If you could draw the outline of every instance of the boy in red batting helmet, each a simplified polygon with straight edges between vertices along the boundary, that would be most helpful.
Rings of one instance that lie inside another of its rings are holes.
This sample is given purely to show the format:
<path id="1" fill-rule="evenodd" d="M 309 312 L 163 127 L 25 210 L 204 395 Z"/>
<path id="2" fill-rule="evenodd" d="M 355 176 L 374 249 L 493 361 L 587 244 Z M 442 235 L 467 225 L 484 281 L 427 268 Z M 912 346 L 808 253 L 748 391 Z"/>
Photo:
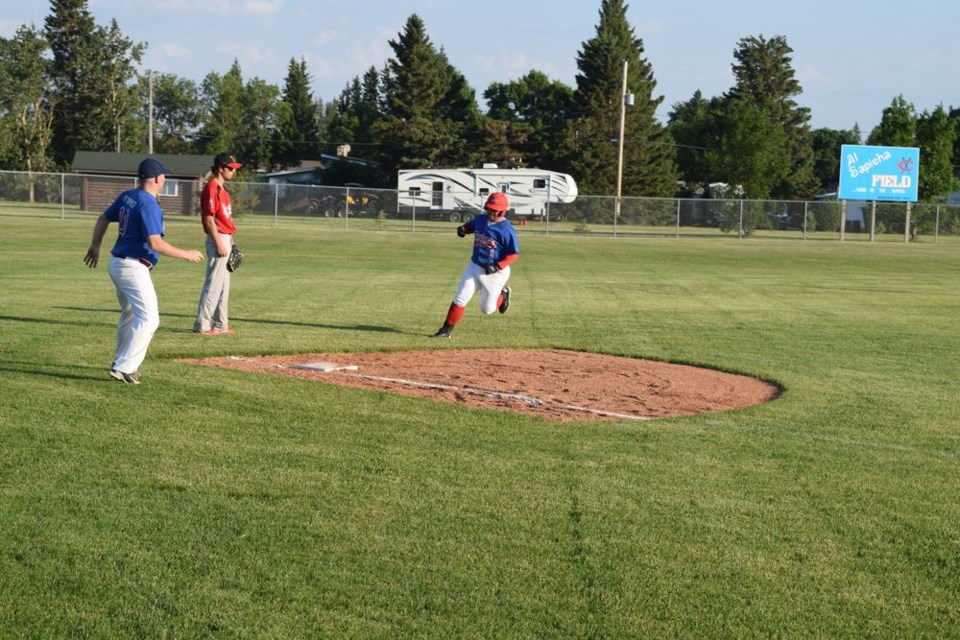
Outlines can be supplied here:
<path id="1" fill-rule="evenodd" d="M 517 235 L 506 216 L 509 206 L 507 196 L 499 191 L 489 196 L 484 206 L 484 212 L 457 228 L 457 235 L 462 238 L 471 233 L 474 240 L 471 259 L 463 272 L 458 289 L 450 305 L 444 324 L 432 337 L 437 338 L 449 338 L 453 329 L 462 317 L 466 306 L 479 288 L 480 292 L 480 304 L 483 314 L 492 314 L 495 310 L 505 314 L 510 304 L 511 289 L 505 285 L 510 277 L 510 266 L 520 256 Z"/>

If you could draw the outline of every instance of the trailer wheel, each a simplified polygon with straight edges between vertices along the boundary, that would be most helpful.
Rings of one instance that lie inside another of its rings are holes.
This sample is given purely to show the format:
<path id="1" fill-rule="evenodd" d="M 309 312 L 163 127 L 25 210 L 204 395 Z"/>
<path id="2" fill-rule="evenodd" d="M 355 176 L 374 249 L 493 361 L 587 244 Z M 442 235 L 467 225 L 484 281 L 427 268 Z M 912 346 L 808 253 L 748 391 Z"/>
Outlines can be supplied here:
<path id="1" fill-rule="evenodd" d="M 451 222 L 460 222 L 461 220 L 460 214 L 457 212 L 450 212 L 448 216 L 448 220 Z"/>

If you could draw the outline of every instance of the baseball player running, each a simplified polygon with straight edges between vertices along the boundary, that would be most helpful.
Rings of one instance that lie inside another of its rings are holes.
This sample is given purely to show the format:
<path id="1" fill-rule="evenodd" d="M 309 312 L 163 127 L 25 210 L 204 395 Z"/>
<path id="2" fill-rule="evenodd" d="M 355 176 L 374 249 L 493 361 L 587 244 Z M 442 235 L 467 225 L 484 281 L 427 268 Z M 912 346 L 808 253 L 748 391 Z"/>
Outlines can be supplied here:
<path id="1" fill-rule="evenodd" d="M 491 194 L 484 205 L 484 212 L 457 228 L 457 235 L 462 238 L 471 233 L 474 239 L 472 256 L 462 275 L 457 292 L 450 305 L 444 324 L 431 338 L 450 338 L 453 329 L 462 317 L 466 306 L 479 288 L 481 309 L 484 314 L 492 314 L 495 310 L 502 314 L 506 312 L 510 303 L 511 290 L 506 285 L 510 277 L 510 266 L 519 256 L 518 238 L 515 231 L 505 216 L 508 209 L 508 200 L 505 194 L 497 192 Z"/>
<path id="2" fill-rule="evenodd" d="M 117 332 L 117 344 L 109 375 L 116 380 L 130 384 L 140 384 L 139 367 L 145 358 L 147 350 L 160 321 L 158 303 L 150 272 L 162 255 L 197 263 L 204 259 L 200 251 L 179 249 L 163 239 L 164 233 L 163 215 L 157 197 L 164 185 L 169 169 L 155 159 L 147 158 L 138 167 L 139 187 L 120 194 L 96 221 L 91 242 L 83 261 L 91 268 L 95 268 L 99 261 L 101 243 L 110 222 L 119 222 L 119 233 L 109 265 L 109 274 L 114 283 L 121 310 Z"/>

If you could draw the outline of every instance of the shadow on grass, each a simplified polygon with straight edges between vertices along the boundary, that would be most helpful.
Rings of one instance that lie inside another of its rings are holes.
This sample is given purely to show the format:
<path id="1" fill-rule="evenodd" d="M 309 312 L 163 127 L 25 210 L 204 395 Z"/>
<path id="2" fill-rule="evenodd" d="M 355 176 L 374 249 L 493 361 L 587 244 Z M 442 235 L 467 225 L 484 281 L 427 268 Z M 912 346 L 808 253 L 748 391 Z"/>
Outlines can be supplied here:
<path id="1" fill-rule="evenodd" d="M 358 331 L 401 334 L 405 333 L 397 328 L 375 325 L 339 325 L 319 323 L 310 323 L 282 320 L 274 320 L 262 318 L 248 318 L 233 316 L 232 320 L 243 323 L 282 326 L 289 326 L 349 331 Z M 0 321 L 6 320 L 87 326 L 91 326 L 91 323 L 83 323 L 71 321 L 0 316 Z M 184 318 L 190 320 L 189 327 L 181 329 L 165 327 L 161 324 L 161 329 L 173 332 L 192 333 L 192 323 L 194 319 L 194 315 L 171 313 L 160 313 L 161 318 Z M 55 307 L 63 310 L 74 311 L 108 313 L 119 316 L 119 309 L 102 309 L 71 307 Z"/>
<path id="2" fill-rule="evenodd" d="M 63 372 L 64 364 L 46 364 L 34 362 L 14 361 L 0 359 L 0 372 L 23 374 L 72 380 L 114 381 L 107 374 L 109 368 L 102 366 L 69 365 L 70 369 L 87 369 L 98 372 L 97 375 L 67 373 Z"/>

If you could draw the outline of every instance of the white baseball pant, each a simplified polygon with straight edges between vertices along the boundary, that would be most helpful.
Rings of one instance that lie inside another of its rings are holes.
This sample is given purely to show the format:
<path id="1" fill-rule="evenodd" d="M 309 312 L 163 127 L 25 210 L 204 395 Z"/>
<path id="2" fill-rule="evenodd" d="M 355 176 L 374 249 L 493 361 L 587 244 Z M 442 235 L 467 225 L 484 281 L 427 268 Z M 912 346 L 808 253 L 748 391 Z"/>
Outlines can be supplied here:
<path id="1" fill-rule="evenodd" d="M 500 294 L 510 277 L 510 266 L 491 274 L 486 274 L 484 268 L 470 261 L 464 271 L 461 278 L 457 292 L 454 297 L 453 303 L 462 307 L 466 306 L 479 288 L 480 292 L 480 309 L 485 314 L 493 314 L 497 309 L 497 301 Z"/>
<path id="2" fill-rule="evenodd" d="M 152 338 L 160 323 L 158 303 L 155 290 L 150 274 L 150 269 L 135 258 L 122 258 L 112 257 L 109 264 L 109 274 L 114 283 L 121 311 L 117 331 L 117 344 L 112 368 L 125 373 L 132 373 L 137 371 L 144 360 Z"/>

